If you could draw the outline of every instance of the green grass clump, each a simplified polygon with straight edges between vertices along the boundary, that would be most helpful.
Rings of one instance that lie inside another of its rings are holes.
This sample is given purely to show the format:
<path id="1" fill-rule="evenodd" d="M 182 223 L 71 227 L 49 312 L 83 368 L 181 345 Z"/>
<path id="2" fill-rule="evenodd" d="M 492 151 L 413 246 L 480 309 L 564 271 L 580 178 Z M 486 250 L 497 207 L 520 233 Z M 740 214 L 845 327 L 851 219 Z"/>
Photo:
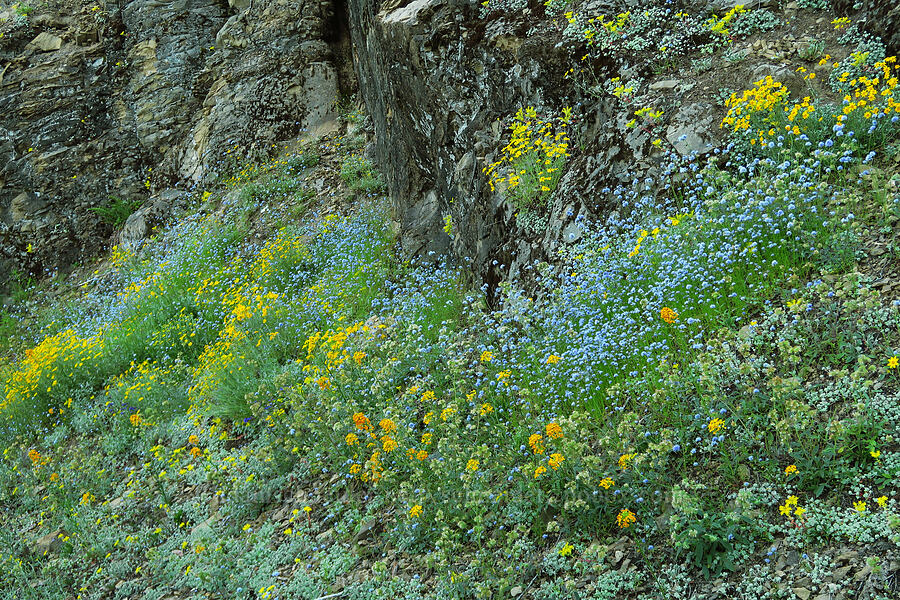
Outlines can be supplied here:
<path id="1" fill-rule="evenodd" d="M 131 214 L 140 207 L 141 201 L 130 201 L 114 196 L 110 196 L 109 201 L 106 205 L 89 208 L 94 212 L 102 219 L 104 223 L 116 228 L 122 226 Z"/>
<path id="2" fill-rule="evenodd" d="M 351 154 L 345 158 L 341 166 L 340 175 L 351 191 L 356 192 L 369 194 L 378 192 L 384 189 L 384 181 L 382 175 L 377 171 L 369 160 L 359 155 Z"/>

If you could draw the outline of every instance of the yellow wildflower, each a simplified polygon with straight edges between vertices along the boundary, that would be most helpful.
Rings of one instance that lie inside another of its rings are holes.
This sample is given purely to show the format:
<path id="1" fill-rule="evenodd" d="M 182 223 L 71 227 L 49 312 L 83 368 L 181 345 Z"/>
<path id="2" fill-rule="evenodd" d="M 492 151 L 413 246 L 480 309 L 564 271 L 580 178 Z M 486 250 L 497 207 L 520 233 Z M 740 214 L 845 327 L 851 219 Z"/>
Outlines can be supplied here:
<path id="1" fill-rule="evenodd" d="M 628 527 L 632 524 L 636 522 L 636 518 L 635 514 L 631 511 L 627 509 L 623 508 L 619 513 L 617 517 L 617 523 L 619 527 L 623 529 Z"/>

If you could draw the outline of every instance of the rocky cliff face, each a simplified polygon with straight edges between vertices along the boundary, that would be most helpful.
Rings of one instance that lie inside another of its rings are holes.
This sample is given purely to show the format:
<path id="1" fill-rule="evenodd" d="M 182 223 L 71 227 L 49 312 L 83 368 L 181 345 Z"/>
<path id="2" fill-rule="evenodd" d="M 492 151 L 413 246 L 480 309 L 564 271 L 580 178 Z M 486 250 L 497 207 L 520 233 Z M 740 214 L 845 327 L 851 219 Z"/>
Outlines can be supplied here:
<path id="1" fill-rule="evenodd" d="M 454 255 L 472 258 L 482 279 L 494 283 L 505 275 L 501 263 L 516 268 L 545 253 L 563 230 L 584 210 L 583 192 L 616 176 L 613 163 L 622 157 L 605 107 L 600 102 L 592 107 L 596 122 L 585 144 L 604 144 L 607 154 L 581 161 L 570 170 L 553 201 L 551 226 L 542 236 L 516 229 L 513 207 L 489 191 L 482 170 L 500 147 L 500 120 L 525 105 L 558 108 L 578 101 L 570 85 L 564 81 L 568 51 L 560 46 L 561 32 L 550 23 L 533 28 L 536 7 L 481 19 L 477 3 L 452 0 L 415 0 L 409 3 L 349 0 L 360 87 L 375 124 L 379 163 L 385 172 L 401 225 L 405 250 L 412 254 L 444 253 L 452 246 Z M 444 231 L 444 215 L 451 215 L 453 238 Z"/>
<path id="2" fill-rule="evenodd" d="M 610 190 L 619 184 L 646 180 L 651 194 L 665 150 L 683 155 L 708 153 L 718 140 L 726 95 L 770 74 L 798 93 L 806 87 L 795 67 L 805 65 L 827 78 L 829 67 L 809 58 L 827 44 L 832 53 L 840 34 L 821 13 L 809 10 L 810 3 L 748 2 L 756 12 L 731 33 L 713 30 L 707 18 L 725 15 L 739 3 L 724 0 L 625 2 L 598 0 L 565 3 L 564 9 L 549 3 L 508 0 L 349 0 L 359 86 L 375 124 L 377 152 L 400 222 L 405 251 L 414 255 L 450 253 L 473 260 L 476 278 L 492 285 L 510 277 L 526 277 L 530 264 L 553 257 L 559 247 L 580 236 L 578 222 L 582 217 L 599 216 L 619 208 Z M 570 129 L 570 156 L 564 175 L 545 207 L 525 220 L 500 190 L 491 190 L 482 169 L 496 160 L 509 137 L 504 125 L 518 108 L 534 106 L 540 114 L 558 115 L 568 106 L 575 116 Z M 837 14 L 850 14 L 866 28 L 884 34 L 889 52 L 897 50 L 897 29 L 887 26 L 898 18 L 895 3 L 874 0 L 863 7 L 846 6 Z M 602 43 L 584 34 L 589 23 L 563 13 L 600 16 L 628 12 L 630 32 L 639 29 L 643 38 L 629 42 L 623 37 Z M 702 60 L 701 48 L 720 47 L 728 37 L 730 60 Z M 665 116 L 657 122 L 634 125 L 635 112 L 643 107 L 661 110 Z M 628 94 L 616 94 L 609 81 L 619 81 Z M 453 223 L 450 235 L 444 232 L 447 217 Z"/>
<path id="3" fill-rule="evenodd" d="M 295 137 L 303 129 L 326 129 L 334 123 L 337 96 L 354 87 L 346 15 L 336 13 L 331 3 L 318 0 L 221 0 L 121 0 L 117 2 L 49 2 L 31 11 L 23 4 L 0 3 L 0 262 L 0 272 L 22 269 L 36 274 L 56 270 L 108 243 L 112 227 L 93 209 L 107 207 L 113 202 L 142 202 L 142 207 L 128 225 L 132 236 L 143 235 L 155 216 L 167 214 L 192 186 L 223 171 L 225 158 L 266 154 L 277 142 Z"/>
<path id="4" fill-rule="evenodd" d="M 595 44 L 557 8 L 521 0 L 199 0 L 50 1 L 31 13 L 0 0 L 0 265 L 0 273 L 16 268 L 38 273 L 57 269 L 109 242 L 113 228 L 96 212 L 114 202 L 142 201 L 142 208 L 126 222 L 125 238 L 139 238 L 195 186 L 227 169 L 228 157 L 262 155 L 306 128 L 324 132 L 335 123 L 335 98 L 358 87 L 376 126 L 376 155 L 388 183 L 406 252 L 411 255 L 450 255 L 473 260 L 473 278 L 490 284 L 521 275 L 536 261 L 552 257 L 559 246 L 579 237 L 578 219 L 616 209 L 615 197 L 607 191 L 617 184 L 654 177 L 665 150 L 703 153 L 718 139 L 724 89 L 737 90 L 766 75 L 775 75 L 799 90 L 803 82 L 789 65 L 804 56 L 830 27 L 823 17 L 798 15 L 798 4 L 756 3 L 771 9 L 779 40 L 753 36 L 756 20 L 732 46 L 728 64 L 706 63 L 690 55 L 720 35 L 704 25 L 708 14 L 725 14 L 734 4 L 723 0 L 624 2 L 593 0 L 569 3 L 580 15 L 612 15 L 627 9 L 643 11 L 647 48 L 633 52 L 628 44 Z M 505 123 L 523 105 L 554 116 L 571 107 L 570 154 L 565 173 L 546 205 L 525 219 L 500 190 L 491 190 L 482 169 L 496 160 L 508 138 Z M 895 3 L 872 1 L 855 14 L 897 47 Z M 665 118 L 651 126 L 628 127 L 640 105 L 664 111 Z M 615 77 L 636 86 L 627 102 L 602 86 Z M 692 15 L 679 30 L 670 28 L 679 8 Z M 670 43 L 678 44 L 670 61 L 659 53 Z"/>
<path id="5" fill-rule="evenodd" d="M 547 16 L 543 3 L 530 3 L 515 7 L 495 2 L 493 11 L 478 3 L 456 0 L 415 0 L 409 3 L 350 0 L 353 39 L 361 92 L 374 119 L 380 165 L 385 172 L 401 223 L 405 250 L 412 254 L 444 253 L 450 247 L 455 256 L 472 258 L 479 278 L 492 285 L 508 277 L 522 276 L 530 264 L 551 257 L 560 243 L 578 238 L 577 219 L 615 209 L 609 194 L 599 191 L 655 170 L 660 153 L 653 157 L 650 132 L 625 128 L 629 113 L 610 96 L 577 85 L 570 69 L 585 53 L 585 44 L 566 36 L 560 19 Z M 505 140 L 501 121 L 525 105 L 549 114 L 560 114 L 564 107 L 573 107 L 577 116 L 571 135 L 572 157 L 547 209 L 525 226 L 516 216 L 517 209 L 498 192 L 490 190 L 482 169 L 495 160 Z M 676 144 L 686 121 L 696 122 L 691 131 L 693 147 L 681 144 L 683 151 L 701 150 L 714 136 L 710 111 L 688 102 L 682 124 L 667 132 Z M 609 55 L 592 58 L 592 73 L 613 75 L 637 69 L 628 56 Z M 611 3 L 593 2 L 590 10 L 612 14 L 617 10 Z M 452 221 L 452 235 L 444 233 L 445 215 Z"/>

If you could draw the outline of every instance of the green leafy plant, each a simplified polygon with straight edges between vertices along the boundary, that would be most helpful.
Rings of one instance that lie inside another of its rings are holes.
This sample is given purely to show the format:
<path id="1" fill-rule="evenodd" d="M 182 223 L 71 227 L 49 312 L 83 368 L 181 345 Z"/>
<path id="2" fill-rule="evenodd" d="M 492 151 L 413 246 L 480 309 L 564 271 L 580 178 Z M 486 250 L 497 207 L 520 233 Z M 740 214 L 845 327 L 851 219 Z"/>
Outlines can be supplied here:
<path id="1" fill-rule="evenodd" d="M 98 215 L 104 223 L 113 227 L 117 228 L 124 224 L 128 217 L 136 211 L 141 205 L 143 201 L 135 200 L 128 200 L 120 198 L 116 196 L 109 196 L 109 202 L 104 205 L 90 208 L 90 210 Z"/>
<path id="2" fill-rule="evenodd" d="M 376 193 L 384 189 L 384 181 L 382 176 L 375 168 L 369 160 L 357 154 L 353 154 L 345 158 L 341 166 L 340 176 L 350 189 L 351 191 L 365 193 Z"/>
<path id="3" fill-rule="evenodd" d="M 740 512 L 724 511 L 708 511 L 689 516 L 683 515 L 673 517 L 671 535 L 675 546 L 681 556 L 700 569 L 705 578 L 716 576 L 725 571 L 734 571 L 738 566 L 737 561 L 743 549 L 750 545 L 748 539 L 754 528 L 752 519 Z"/>

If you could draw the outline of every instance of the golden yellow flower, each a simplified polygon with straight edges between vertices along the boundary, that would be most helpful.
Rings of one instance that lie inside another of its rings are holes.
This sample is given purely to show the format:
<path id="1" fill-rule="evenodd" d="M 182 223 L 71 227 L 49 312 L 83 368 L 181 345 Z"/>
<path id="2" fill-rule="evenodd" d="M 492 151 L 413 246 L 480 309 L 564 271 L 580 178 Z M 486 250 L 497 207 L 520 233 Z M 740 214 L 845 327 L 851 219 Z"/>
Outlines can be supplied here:
<path id="1" fill-rule="evenodd" d="M 559 469 L 558 468 L 565 459 L 563 455 L 559 453 L 554 453 L 550 455 L 548 462 L 549 466 L 555 470 Z"/>
<path id="2" fill-rule="evenodd" d="M 676 312 L 672 309 L 668 307 L 663 307 L 660 312 L 660 316 L 662 320 L 668 324 L 673 324 L 677 320 L 678 316 Z"/>
<path id="3" fill-rule="evenodd" d="M 547 424 L 545 428 L 545 432 L 548 437 L 552 439 L 558 439 L 563 437 L 562 427 L 556 422 L 552 422 Z"/>
<path id="4" fill-rule="evenodd" d="M 632 524 L 636 522 L 636 518 L 635 514 L 631 511 L 627 509 L 623 508 L 619 513 L 617 517 L 617 523 L 619 527 L 623 529 L 628 527 Z"/>

